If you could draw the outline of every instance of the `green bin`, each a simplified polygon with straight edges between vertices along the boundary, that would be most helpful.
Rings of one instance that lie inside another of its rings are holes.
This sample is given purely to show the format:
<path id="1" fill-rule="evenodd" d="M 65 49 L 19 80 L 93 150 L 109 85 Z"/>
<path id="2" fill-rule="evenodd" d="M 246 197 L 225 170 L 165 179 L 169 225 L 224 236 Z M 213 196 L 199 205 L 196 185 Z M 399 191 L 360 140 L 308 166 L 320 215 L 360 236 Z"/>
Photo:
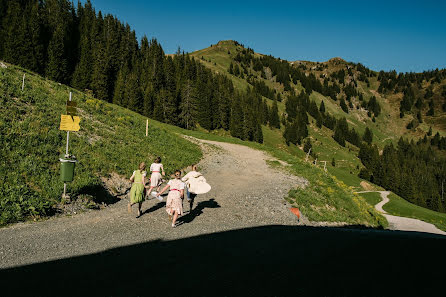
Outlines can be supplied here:
<path id="1" fill-rule="evenodd" d="M 61 165 L 60 170 L 60 175 L 61 181 L 66 182 L 72 182 L 74 177 L 74 173 L 75 163 L 78 161 L 73 157 L 75 156 L 69 156 L 71 157 L 60 158 Z"/>

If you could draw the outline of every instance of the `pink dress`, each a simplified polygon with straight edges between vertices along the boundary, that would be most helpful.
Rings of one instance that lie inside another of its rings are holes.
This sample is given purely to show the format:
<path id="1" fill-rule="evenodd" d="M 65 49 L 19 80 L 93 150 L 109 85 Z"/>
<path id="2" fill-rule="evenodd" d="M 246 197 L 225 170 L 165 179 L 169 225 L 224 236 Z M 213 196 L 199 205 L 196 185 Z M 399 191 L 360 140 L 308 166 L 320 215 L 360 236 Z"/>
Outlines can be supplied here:
<path id="1" fill-rule="evenodd" d="M 172 215 L 174 211 L 178 213 L 178 215 L 182 215 L 183 213 L 181 194 L 180 190 L 184 190 L 185 184 L 179 179 L 173 179 L 168 182 L 169 187 L 170 185 L 170 190 L 167 198 L 166 205 L 166 210 L 169 215 Z"/>

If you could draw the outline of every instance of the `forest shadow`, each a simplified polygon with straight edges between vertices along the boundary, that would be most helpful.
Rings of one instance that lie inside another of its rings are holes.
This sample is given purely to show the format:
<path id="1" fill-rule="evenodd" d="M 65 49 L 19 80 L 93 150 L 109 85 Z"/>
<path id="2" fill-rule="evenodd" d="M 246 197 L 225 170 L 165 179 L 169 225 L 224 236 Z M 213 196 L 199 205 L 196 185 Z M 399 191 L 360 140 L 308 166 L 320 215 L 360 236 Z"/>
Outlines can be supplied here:
<path id="1" fill-rule="evenodd" d="M 445 268 L 446 237 L 414 232 L 385 231 L 319 227 L 279 226 L 264 226 L 203 235 L 170 241 L 159 240 L 115 248 L 98 253 L 0 270 L 0 281 L 2 296 L 59 296 L 63 295 L 78 296 L 159 296 L 339 296 L 432 296 L 444 287 L 444 273 L 437 273 Z M 182 232 L 180 227 L 174 232 Z"/>

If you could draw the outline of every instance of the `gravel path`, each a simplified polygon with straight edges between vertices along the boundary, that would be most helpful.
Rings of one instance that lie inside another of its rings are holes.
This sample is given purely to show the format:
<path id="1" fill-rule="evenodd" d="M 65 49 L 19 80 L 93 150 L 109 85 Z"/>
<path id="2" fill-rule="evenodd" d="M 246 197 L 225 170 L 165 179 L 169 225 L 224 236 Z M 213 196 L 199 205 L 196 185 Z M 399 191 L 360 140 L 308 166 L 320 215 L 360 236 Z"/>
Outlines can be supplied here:
<path id="1" fill-rule="evenodd" d="M 375 209 L 382 213 L 386 218 L 389 223 L 389 228 L 392 230 L 409 231 L 413 231 L 431 233 L 437 234 L 446 235 L 446 232 L 439 229 L 434 225 L 417 219 L 390 215 L 382 208 L 385 204 L 389 202 L 388 194 L 389 196 L 390 192 L 388 191 L 366 191 L 362 192 L 357 193 L 374 192 L 380 193 L 382 201 L 375 205 Z"/>
<path id="2" fill-rule="evenodd" d="M 90 211 L 72 216 L 58 217 L 35 223 L 31 222 L 15 224 L 9 227 L 0 229 L 0 268 L 5 268 L 103 251 L 107 249 L 155 240 L 169 240 L 222 231 L 256 226 L 277 224 L 282 225 L 298 225 L 297 218 L 290 212 L 284 198 L 290 188 L 305 185 L 306 180 L 272 168 L 264 161 L 271 158 L 259 151 L 240 145 L 199 140 L 205 156 L 198 167 L 212 187 L 211 192 L 197 197 L 194 210 L 190 213 L 187 203 L 184 203 L 185 215 L 178 221 L 182 224 L 176 228 L 171 227 L 165 211 L 165 204 L 154 199 L 144 202 L 142 209 L 144 213 L 138 220 L 135 213 L 127 214 L 128 197 L 100 211 Z"/>

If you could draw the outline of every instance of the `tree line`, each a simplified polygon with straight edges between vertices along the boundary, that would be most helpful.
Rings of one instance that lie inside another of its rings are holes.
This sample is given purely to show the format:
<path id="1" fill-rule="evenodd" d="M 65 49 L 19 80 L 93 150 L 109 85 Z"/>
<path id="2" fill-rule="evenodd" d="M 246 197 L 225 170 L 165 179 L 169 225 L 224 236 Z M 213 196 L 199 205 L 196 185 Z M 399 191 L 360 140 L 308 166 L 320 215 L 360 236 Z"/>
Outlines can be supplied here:
<path id="1" fill-rule="evenodd" d="M 365 167 L 360 171 L 359 176 L 374 183 L 394 192 L 409 201 L 417 205 L 441 212 L 446 212 L 445 194 L 446 186 L 446 159 L 440 156 L 433 148 L 429 142 L 419 142 L 417 143 L 400 138 L 395 148 L 392 143 L 385 146 L 381 155 L 379 154 L 378 149 L 375 145 L 364 143 L 362 144 L 358 155 Z"/>
<path id="2" fill-rule="evenodd" d="M 237 92 L 228 78 L 223 75 L 214 74 L 193 58 L 179 50 L 172 56 L 166 56 L 161 46 L 156 39 L 149 40 L 145 35 L 139 43 L 134 30 L 111 15 L 102 15 L 100 10 L 97 14 L 90 1 L 86 1 L 83 6 L 79 1 L 76 8 L 69 0 L 32 0 L 10 1 L 0 0 L 0 58 L 6 61 L 29 69 L 56 81 L 70 85 L 80 90 L 90 89 L 97 98 L 125 107 L 160 121 L 190 129 L 199 125 L 207 130 L 220 129 L 229 130 L 234 137 L 262 142 L 263 138 L 261 124 L 270 122 L 271 109 L 263 104 L 258 108 L 250 108 L 257 105 L 259 96 L 251 90 Z"/>

